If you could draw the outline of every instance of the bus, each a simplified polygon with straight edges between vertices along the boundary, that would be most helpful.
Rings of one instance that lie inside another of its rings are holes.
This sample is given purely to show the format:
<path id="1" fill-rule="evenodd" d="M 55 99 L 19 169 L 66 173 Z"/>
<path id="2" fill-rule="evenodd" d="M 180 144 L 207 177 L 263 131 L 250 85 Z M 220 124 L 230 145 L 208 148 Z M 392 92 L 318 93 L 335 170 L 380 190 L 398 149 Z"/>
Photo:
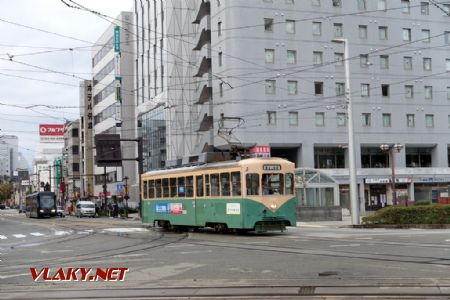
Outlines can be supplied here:
<path id="1" fill-rule="evenodd" d="M 249 158 L 238 161 L 226 161 L 169 169 L 150 171 L 141 176 L 142 214 L 142 223 L 167 228 L 195 228 L 210 227 L 219 232 L 232 231 L 238 232 L 247 231 L 265 232 L 270 231 L 285 231 L 287 226 L 296 226 L 296 212 L 297 204 L 294 185 L 294 163 L 281 158 Z"/>
<path id="2" fill-rule="evenodd" d="M 54 192 L 50 192 L 46 191 L 47 192 L 37 192 L 30 194 L 26 195 L 26 216 L 30 218 L 32 217 L 36 218 L 45 217 L 52 217 L 56 216 L 57 212 L 56 201 L 56 196 Z"/>

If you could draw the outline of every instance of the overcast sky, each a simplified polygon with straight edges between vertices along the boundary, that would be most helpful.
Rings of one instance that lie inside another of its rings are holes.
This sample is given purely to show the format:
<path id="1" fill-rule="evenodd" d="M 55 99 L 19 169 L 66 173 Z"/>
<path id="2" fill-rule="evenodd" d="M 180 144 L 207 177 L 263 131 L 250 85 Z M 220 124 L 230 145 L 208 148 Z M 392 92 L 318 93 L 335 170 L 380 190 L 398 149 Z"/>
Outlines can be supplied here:
<path id="1" fill-rule="evenodd" d="M 39 139 L 38 128 L 39 124 L 62 124 L 66 120 L 74 120 L 79 118 L 79 108 L 62 108 L 35 107 L 28 109 L 13 107 L 16 105 L 21 107 L 30 105 L 79 106 L 79 83 L 82 79 L 57 73 L 65 73 L 86 79 L 91 79 L 91 47 L 109 25 L 109 22 L 89 12 L 68 7 L 60 0 L 0 0 L 0 133 L 19 136 L 19 151 L 23 153 L 31 165 Z M 132 11 L 133 0 L 72 0 L 77 3 L 111 17 L 116 17 L 120 11 Z M 67 3 L 76 5 L 69 0 L 63 0 Z"/>

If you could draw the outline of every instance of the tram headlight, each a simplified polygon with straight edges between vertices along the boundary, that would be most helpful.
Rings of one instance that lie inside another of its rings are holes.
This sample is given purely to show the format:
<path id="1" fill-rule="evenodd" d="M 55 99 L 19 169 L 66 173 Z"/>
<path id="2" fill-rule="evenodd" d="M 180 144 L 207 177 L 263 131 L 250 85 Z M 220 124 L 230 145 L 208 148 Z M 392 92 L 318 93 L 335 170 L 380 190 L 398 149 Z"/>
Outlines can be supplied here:
<path id="1" fill-rule="evenodd" d="M 55 211 L 55 209 L 51 209 L 51 212 L 54 213 Z"/>
<path id="2" fill-rule="evenodd" d="M 42 209 L 40 209 L 40 212 L 43 213 L 45 211 Z"/>
<path id="3" fill-rule="evenodd" d="M 276 204 L 272 204 L 269 206 L 273 209 L 276 209 L 277 207 L 277 205 Z"/>

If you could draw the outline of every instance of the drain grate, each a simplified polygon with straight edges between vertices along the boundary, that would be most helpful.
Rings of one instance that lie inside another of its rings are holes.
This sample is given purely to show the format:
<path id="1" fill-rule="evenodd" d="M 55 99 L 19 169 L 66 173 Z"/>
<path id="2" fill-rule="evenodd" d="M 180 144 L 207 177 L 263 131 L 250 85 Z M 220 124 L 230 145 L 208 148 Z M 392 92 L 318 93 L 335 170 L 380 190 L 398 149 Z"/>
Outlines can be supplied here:
<path id="1" fill-rule="evenodd" d="M 301 295 L 313 295 L 315 292 L 315 287 L 311 286 L 307 286 L 303 287 L 300 287 L 298 294 Z"/>

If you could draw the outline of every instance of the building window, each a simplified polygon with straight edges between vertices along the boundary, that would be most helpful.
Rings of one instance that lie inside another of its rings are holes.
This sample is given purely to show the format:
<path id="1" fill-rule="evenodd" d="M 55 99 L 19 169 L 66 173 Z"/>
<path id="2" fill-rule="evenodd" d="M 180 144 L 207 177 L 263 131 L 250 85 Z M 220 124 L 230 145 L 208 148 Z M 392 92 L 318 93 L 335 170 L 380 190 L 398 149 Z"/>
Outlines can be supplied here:
<path id="1" fill-rule="evenodd" d="M 333 27 L 334 29 L 334 37 L 338 37 L 338 38 L 343 36 L 343 24 L 341 23 L 334 23 Z"/>
<path id="2" fill-rule="evenodd" d="M 222 22 L 218 22 L 218 36 L 221 36 L 222 34 Z"/>
<path id="3" fill-rule="evenodd" d="M 321 2 L 320 4 L 320 0 L 312 0 L 312 2 L 311 2 L 313 6 L 320 6 Z"/>
<path id="4" fill-rule="evenodd" d="M 268 125 L 276 125 L 276 112 L 274 111 L 267 111 L 268 123 Z"/>
<path id="5" fill-rule="evenodd" d="M 224 53 L 220 52 L 218 54 L 218 65 L 221 66 L 222 66 L 223 61 L 222 60 L 223 54 Z"/>
<path id="6" fill-rule="evenodd" d="M 447 16 L 450 16 L 450 4 L 443 4 L 442 7 L 444 10 Z"/>
<path id="7" fill-rule="evenodd" d="M 389 85 L 387 84 L 383 84 L 381 85 L 382 95 L 384 97 L 389 97 Z"/>
<path id="8" fill-rule="evenodd" d="M 286 2 L 285 0 L 286 4 L 295 4 L 294 1 L 295 0 L 286 0 Z"/>
<path id="9" fill-rule="evenodd" d="M 79 172 L 79 163 L 72 163 L 72 171 L 75 172 Z"/>
<path id="10" fill-rule="evenodd" d="M 448 115 L 448 126 L 450 129 L 450 115 Z"/>
<path id="11" fill-rule="evenodd" d="M 368 66 L 368 55 L 366 54 L 361 54 L 360 57 L 360 67 L 363 68 L 367 68 Z"/>
<path id="12" fill-rule="evenodd" d="M 423 58 L 423 70 L 427 71 L 431 71 L 432 69 L 432 59 L 430 58 Z"/>
<path id="13" fill-rule="evenodd" d="M 404 57 L 403 58 L 403 64 L 404 70 L 412 70 L 412 57 L 408 57 L 406 56 Z"/>
<path id="14" fill-rule="evenodd" d="M 336 92 L 336 96 L 344 96 L 345 94 L 345 83 L 338 82 L 335 84 Z"/>
<path id="15" fill-rule="evenodd" d="M 366 10 L 366 0 L 357 0 L 358 9 L 361 10 Z"/>
<path id="16" fill-rule="evenodd" d="M 362 39 L 367 39 L 367 26 L 365 25 L 359 25 L 359 38 Z"/>
<path id="17" fill-rule="evenodd" d="M 405 85 L 405 98 L 412 99 L 414 96 L 414 86 L 410 85 Z"/>
<path id="18" fill-rule="evenodd" d="M 361 147 L 361 164 L 362 168 L 385 168 L 389 167 L 389 163 L 388 154 L 384 152 L 378 147 Z"/>
<path id="19" fill-rule="evenodd" d="M 337 113 L 337 126 L 341 127 L 346 126 L 346 113 Z"/>
<path id="20" fill-rule="evenodd" d="M 410 14 L 410 1 L 408 0 L 403 0 L 401 1 L 402 9 L 402 13 L 405 14 Z"/>
<path id="21" fill-rule="evenodd" d="M 314 147 L 314 167 L 317 169 L 343 168 L 345 168 L 345 156 L 344 149 L 336 147 Z"/>
<path id="22" fill-rule="evenodd" d="M 450 31 L 446 31 L 444 34 L 444 39 L 446 44 L 450 44 Z"/>
<path id="23" fill-rule="evenodd" d="M 288 94 L 291 95 L 296 95 L 297 93 L 297 81 L 289 81 L 287 82 L 288 86 Z"/>
<path id="24" fill-rule="evenodd" d="M 287 64 L 296 64 L 296 50 L 287 50 L 286 54 L 287 56 L 286 55 Z"/>
<path id="25" fill-rule="evenodd" d="M 415 127 L 415 115 L 413 114 L 408 114 L 406 115 L 407 119 L 407 127 Z"/>
<path id="26" fill-rule="evenodd" d="M 411 29 L 407 28 L 403 28 L 403 29 L 402 33 L 403 31 L 402 38 L 403 36 L 403 41 L 411 41 Z"/>
<path id="27" fill-rule="evenodd" d="M 425 99 L 432 99 L 432 86 L 425 86 L 424 89 L 424 95 Z"/>
<path id="28" fill-rule="evenodd" d="M 73 128 L 72 131 L 72 137 L 74 138 L 79 137 L 79 129 L 77 128 Z"/>
<path id="29" fill-rule="evenodd" d="M 420 167 L 422 168 L 427 167 L 431 167 L 432 165 L 432 158 L 431 151 L 432 153 L 432 148 L 418 148 L 406 147 L 405 151 L 406 157 L 406 166 L 407 168 L 416 167 Z"/>
<path id="30" fill-rule="evenodd" d="M 293 126 L 297 126 L 298 124 L 298 112 L 289 112 L 289 125 Z"/>
<path id="31" fill-rule="evenodd" d="M 335 52 L 334 55 L 335 66 L 343 66 L 344 64 L 344 55 L 343 53 L 339 53 Z"/>
<path id="32" fill-rule="evenodd" d="M 321 34 L 321 24 L 323 23 L 319 22 L 312 22 L 312 31 L 313 35 L 320 36 Z"/>
<path id="33" fill-rule="evenodd" d="M 332 3 L 333 7 L 341 7 L 342 5 L 341 0 L 332 0 Z"/>
<path id="34" fill-rule="evenodd" d="M 323 53 L 319 51 L 314 51 L 313 54 L 313 64 L 316 65 L 321 65 L 323 61 L 322 56 L 323 58 Z"/>
<path id="35" fill-rule="evenodd" d="M 391 114 L 389 113 L 383 113 L 382 115 L 383 127 L 391 127 Z"/>
<path id="36" fill-rule="evenodd" d="M 430 34 L 430 30 L 426 29 L 422 29 L 421 32 L 421 36 L 422 42 L 426 43 L 430 43 L 431 40 L 429 39 L 431 38 Z"/>
<path id="37" fill-rule="evenodd" d="M 286 20 L 286 33 L 293 34 L 295 34 L 295 20 Z"/>
<path id="38" fill-rule="evenodd" d="M 275 84 L 276 84 L 275 80 L 266 80 L 265 83 L 265 90 L 266 94 L 275 94 Z"/>
<path id="39" fill-rule="evenodd" d="M 325 116 L 324 112 L 316 112 L 315 115 L 315 125 L 318 127 L 322 127 L 326 124 L 324 124 L 325 120 Z"/>
<path id="40" fill-rule="evenodd" d="M 380 10 L 385 10 L 387 9 L 386 0 L 378 0 L 378 4 L 377 9 Z"/>
<path id="41" fill-rule="evenodd" d="M 314 82 L 315 91 L 315 95 L 323 95 L 323 82 Z"/>
<path id="42" fill-rule="evenodd" d="M 379 39 L 382 40 L 387 40 L 388 38 L 388 27 L 384 26 L 379 26 Z"/>
<path id="43" fill-rule="evenodd" d="M 219 93 L 220 97 L 223 97 L 223 83 L 222 81 L 219 85 Z"/>
<path id="44" fill-rule="evenodd" d="M 370 85 L 368 84 L 361 84 L 361 97 L 369 97 L 370 95 Z"/>
<path id="45" fill-rule="evenodd" d="M 421 2 L 421 14 L 424 15 L 429 15 L 429 3 L 427 2 Z"/>
<path id="46" fill-rule="evenodd" d="M 273 19 L 271 18 L 264 18 L 264 24 L 265 32 L 272 32 L 273 30 Z"/>
<path id="47" fill-rule="evenodd" d="M 385 55 L 381 55 L 380 58 L 380 68 L 383 69 L 389 69 L 389 56 Z"/>
<path id="48" fill-rule="evenodd" d="M 447 100 L 450 100 L 450 87 L 447 87 Z"/>
<path id="49" fill-rule="evenodd" d="M 72 154 L 75 155 L 79 154 L 79 147 L 77 145 L 73 145 L 75 146 L 72 146 Z"/>
<path id="50" fill-rule="evenodd" d="M 274 49 L 265 49 L 265 61 L 266 63 L 270 63 L 273 64 L 274 62 Z"/>
<path id="51" fill-rule="evenodd" d="M 362 126 L 366 127 L 370 127 L 371 125 L 371 113 L 362 113 Z"/>
<path id="52" fill-rule="evenodd" d="M 449 72 L 450 72 L 450 59 L 446 59 L 446 71 Z"/>

